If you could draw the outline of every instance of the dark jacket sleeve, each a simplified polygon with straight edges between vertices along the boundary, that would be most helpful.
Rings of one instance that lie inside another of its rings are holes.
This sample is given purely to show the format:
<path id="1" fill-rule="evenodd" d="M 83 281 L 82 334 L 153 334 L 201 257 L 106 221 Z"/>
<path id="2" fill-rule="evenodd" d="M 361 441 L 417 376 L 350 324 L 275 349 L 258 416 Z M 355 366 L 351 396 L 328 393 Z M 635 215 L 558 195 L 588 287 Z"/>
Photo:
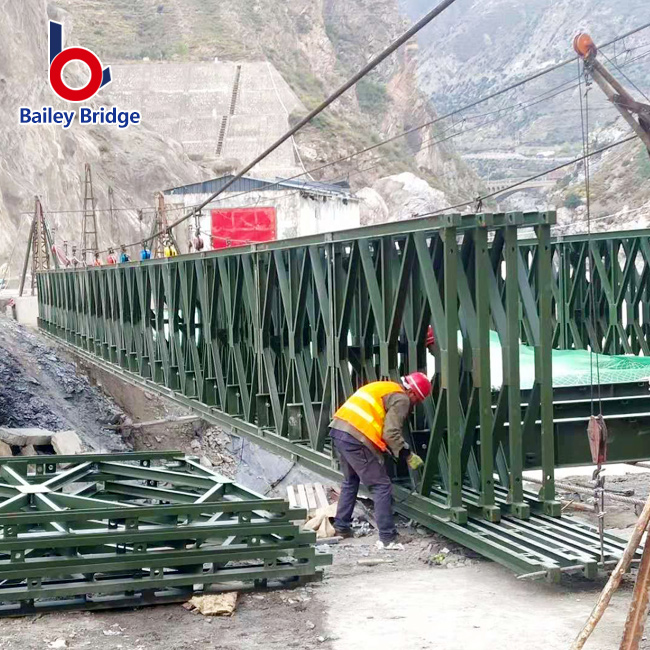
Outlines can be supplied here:
<path id="1" fill-rule="evenodd" d="M 408 449 L 408 446 L 403 436 L 403 427 L 408 417 L 410 410 L 410 401 L 407 395 L 403 393 L 392 393 L 387 395 L 383 398 L 386 411 L 383 432 L 383 439 L 394 456 L 398 457 L 400 453 L 403 449 Z"/>

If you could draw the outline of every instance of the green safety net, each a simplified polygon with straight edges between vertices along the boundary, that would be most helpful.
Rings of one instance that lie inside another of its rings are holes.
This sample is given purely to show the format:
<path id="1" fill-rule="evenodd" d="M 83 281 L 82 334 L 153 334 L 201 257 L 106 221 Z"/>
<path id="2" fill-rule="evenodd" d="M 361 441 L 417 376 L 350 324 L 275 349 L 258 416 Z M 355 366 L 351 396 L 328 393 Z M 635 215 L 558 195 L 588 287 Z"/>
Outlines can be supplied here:
<path id="1" fill-rule="evenodd" d="M 587 386 L 598 383 L 598 377 L 601 384 L 614 384 L 638 382 L 650 380 L 650 357 L 616 355 L 592 354 L 587 350 L 553 350 L 552 355 L 553 387 L 580 386 Z M 522 389 L 530 389 L 533 385 L 535 373 L 534 348 L 526 345 L 520 345 L 520 380 Z M 493 387 L 500 387 L 502 383 L 502 358 L 500 341 L 497 333 L 492 331 L 490 335 L 491 359 L 491 382 Z"/>

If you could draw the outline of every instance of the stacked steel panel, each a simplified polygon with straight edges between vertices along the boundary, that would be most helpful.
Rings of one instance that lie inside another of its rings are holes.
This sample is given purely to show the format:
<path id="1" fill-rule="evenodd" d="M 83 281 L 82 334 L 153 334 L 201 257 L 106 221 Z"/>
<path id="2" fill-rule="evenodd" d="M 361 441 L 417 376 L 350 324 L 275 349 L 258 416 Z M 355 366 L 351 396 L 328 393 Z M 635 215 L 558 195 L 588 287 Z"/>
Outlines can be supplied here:
<path id="1" fill-rule="evenodd" d="M 253 585 L 291 584 L 320 578 L 320 566 L 330 564 L 331 557 L 315 549 L 315 533 L 302 530 L 296 521 L 304 521 L 306 512 L 292 507 L 283 499 L 265 499 L 177 452 L 64 457 L 44 456 L 0 460 L 0 616 L 62 609 L 120 607 L 186 600 L 194 594 L 217 589 L 233 590 Z"/>

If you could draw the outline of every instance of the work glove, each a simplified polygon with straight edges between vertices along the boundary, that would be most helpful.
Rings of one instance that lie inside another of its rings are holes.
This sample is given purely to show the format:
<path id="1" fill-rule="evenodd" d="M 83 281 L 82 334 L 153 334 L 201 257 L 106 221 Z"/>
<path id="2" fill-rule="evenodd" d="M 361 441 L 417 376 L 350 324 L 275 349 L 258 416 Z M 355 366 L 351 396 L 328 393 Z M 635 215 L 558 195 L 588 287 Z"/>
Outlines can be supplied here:
<path id="1" fill-rule="evenodd" d="M 407 459 L 407 463 L 410 469 L 414 471 L 418 470 L 420 468 L 425 464 L 421 457 L 414 453 L 411 453 Z"/>

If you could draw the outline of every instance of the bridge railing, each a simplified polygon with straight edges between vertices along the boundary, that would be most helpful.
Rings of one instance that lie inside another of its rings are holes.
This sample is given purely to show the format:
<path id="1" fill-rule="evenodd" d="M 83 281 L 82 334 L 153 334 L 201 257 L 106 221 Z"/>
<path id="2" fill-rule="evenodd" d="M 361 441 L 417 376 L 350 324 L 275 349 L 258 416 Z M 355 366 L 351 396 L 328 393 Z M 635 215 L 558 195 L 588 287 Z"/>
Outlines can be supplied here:
<path id="1" fill-rule="evenodd" d="M 270 431 L 295 446 L 329 456 L 328 423 L 337 406 L 365 382 L 427 369 L 426 330 L 431 323 L 436 334 L 434 394 L 413 416 L 414 443 L 427 460 L 417 491 L 428 499 L 435 485 L 445 492 L 432 509 L 461 523 L 467 519 L 468 504 L 462 493 L 466 478 L 477 493 L 478 508 L 493 520 L 500 516 L 493 476 L 495 468 L 508 495 L 507 510 L 526 517 L 530 507 L 523 495 L 524 441 L 541 418 L 541 443 L 536 464 L 544 467 L 545 482 L 541 499 L 554 509 L 554 464 L 550 330 L 539 325 L 551 319 L 551 262 L 549 236 L 555 213 L 513 213 L 437 217 L 163 260 L 39 274 L 40 326 L 71 344 L 156 384 L 261 430 Z M 518 350 L 521 331 L 536 348 L 536 383 L 522 413 Z M 501 344 L 502 384 L 491 386 L 490 329 L 496 330 Z M 516 240 L 520 227 L 535 227 L 538 250 L 525 264 Z M 408 477 L 405 466 L 397 466 L 397 476 Z"/>
<path id="2" fill-rule="evenodd" d="M 551 242 L 553 307 L 552 312 L 553 334 L 553 347 L 557 349 L 589 349 L 607 354 L 637 354 L 650 355 L 650 294 L 649 290 L 650 230 L 613 232 L 553 238 Z M 520 249 L 524 265 L 528 266 L 536 256 L 537 242 L 520 242 Z"/>

